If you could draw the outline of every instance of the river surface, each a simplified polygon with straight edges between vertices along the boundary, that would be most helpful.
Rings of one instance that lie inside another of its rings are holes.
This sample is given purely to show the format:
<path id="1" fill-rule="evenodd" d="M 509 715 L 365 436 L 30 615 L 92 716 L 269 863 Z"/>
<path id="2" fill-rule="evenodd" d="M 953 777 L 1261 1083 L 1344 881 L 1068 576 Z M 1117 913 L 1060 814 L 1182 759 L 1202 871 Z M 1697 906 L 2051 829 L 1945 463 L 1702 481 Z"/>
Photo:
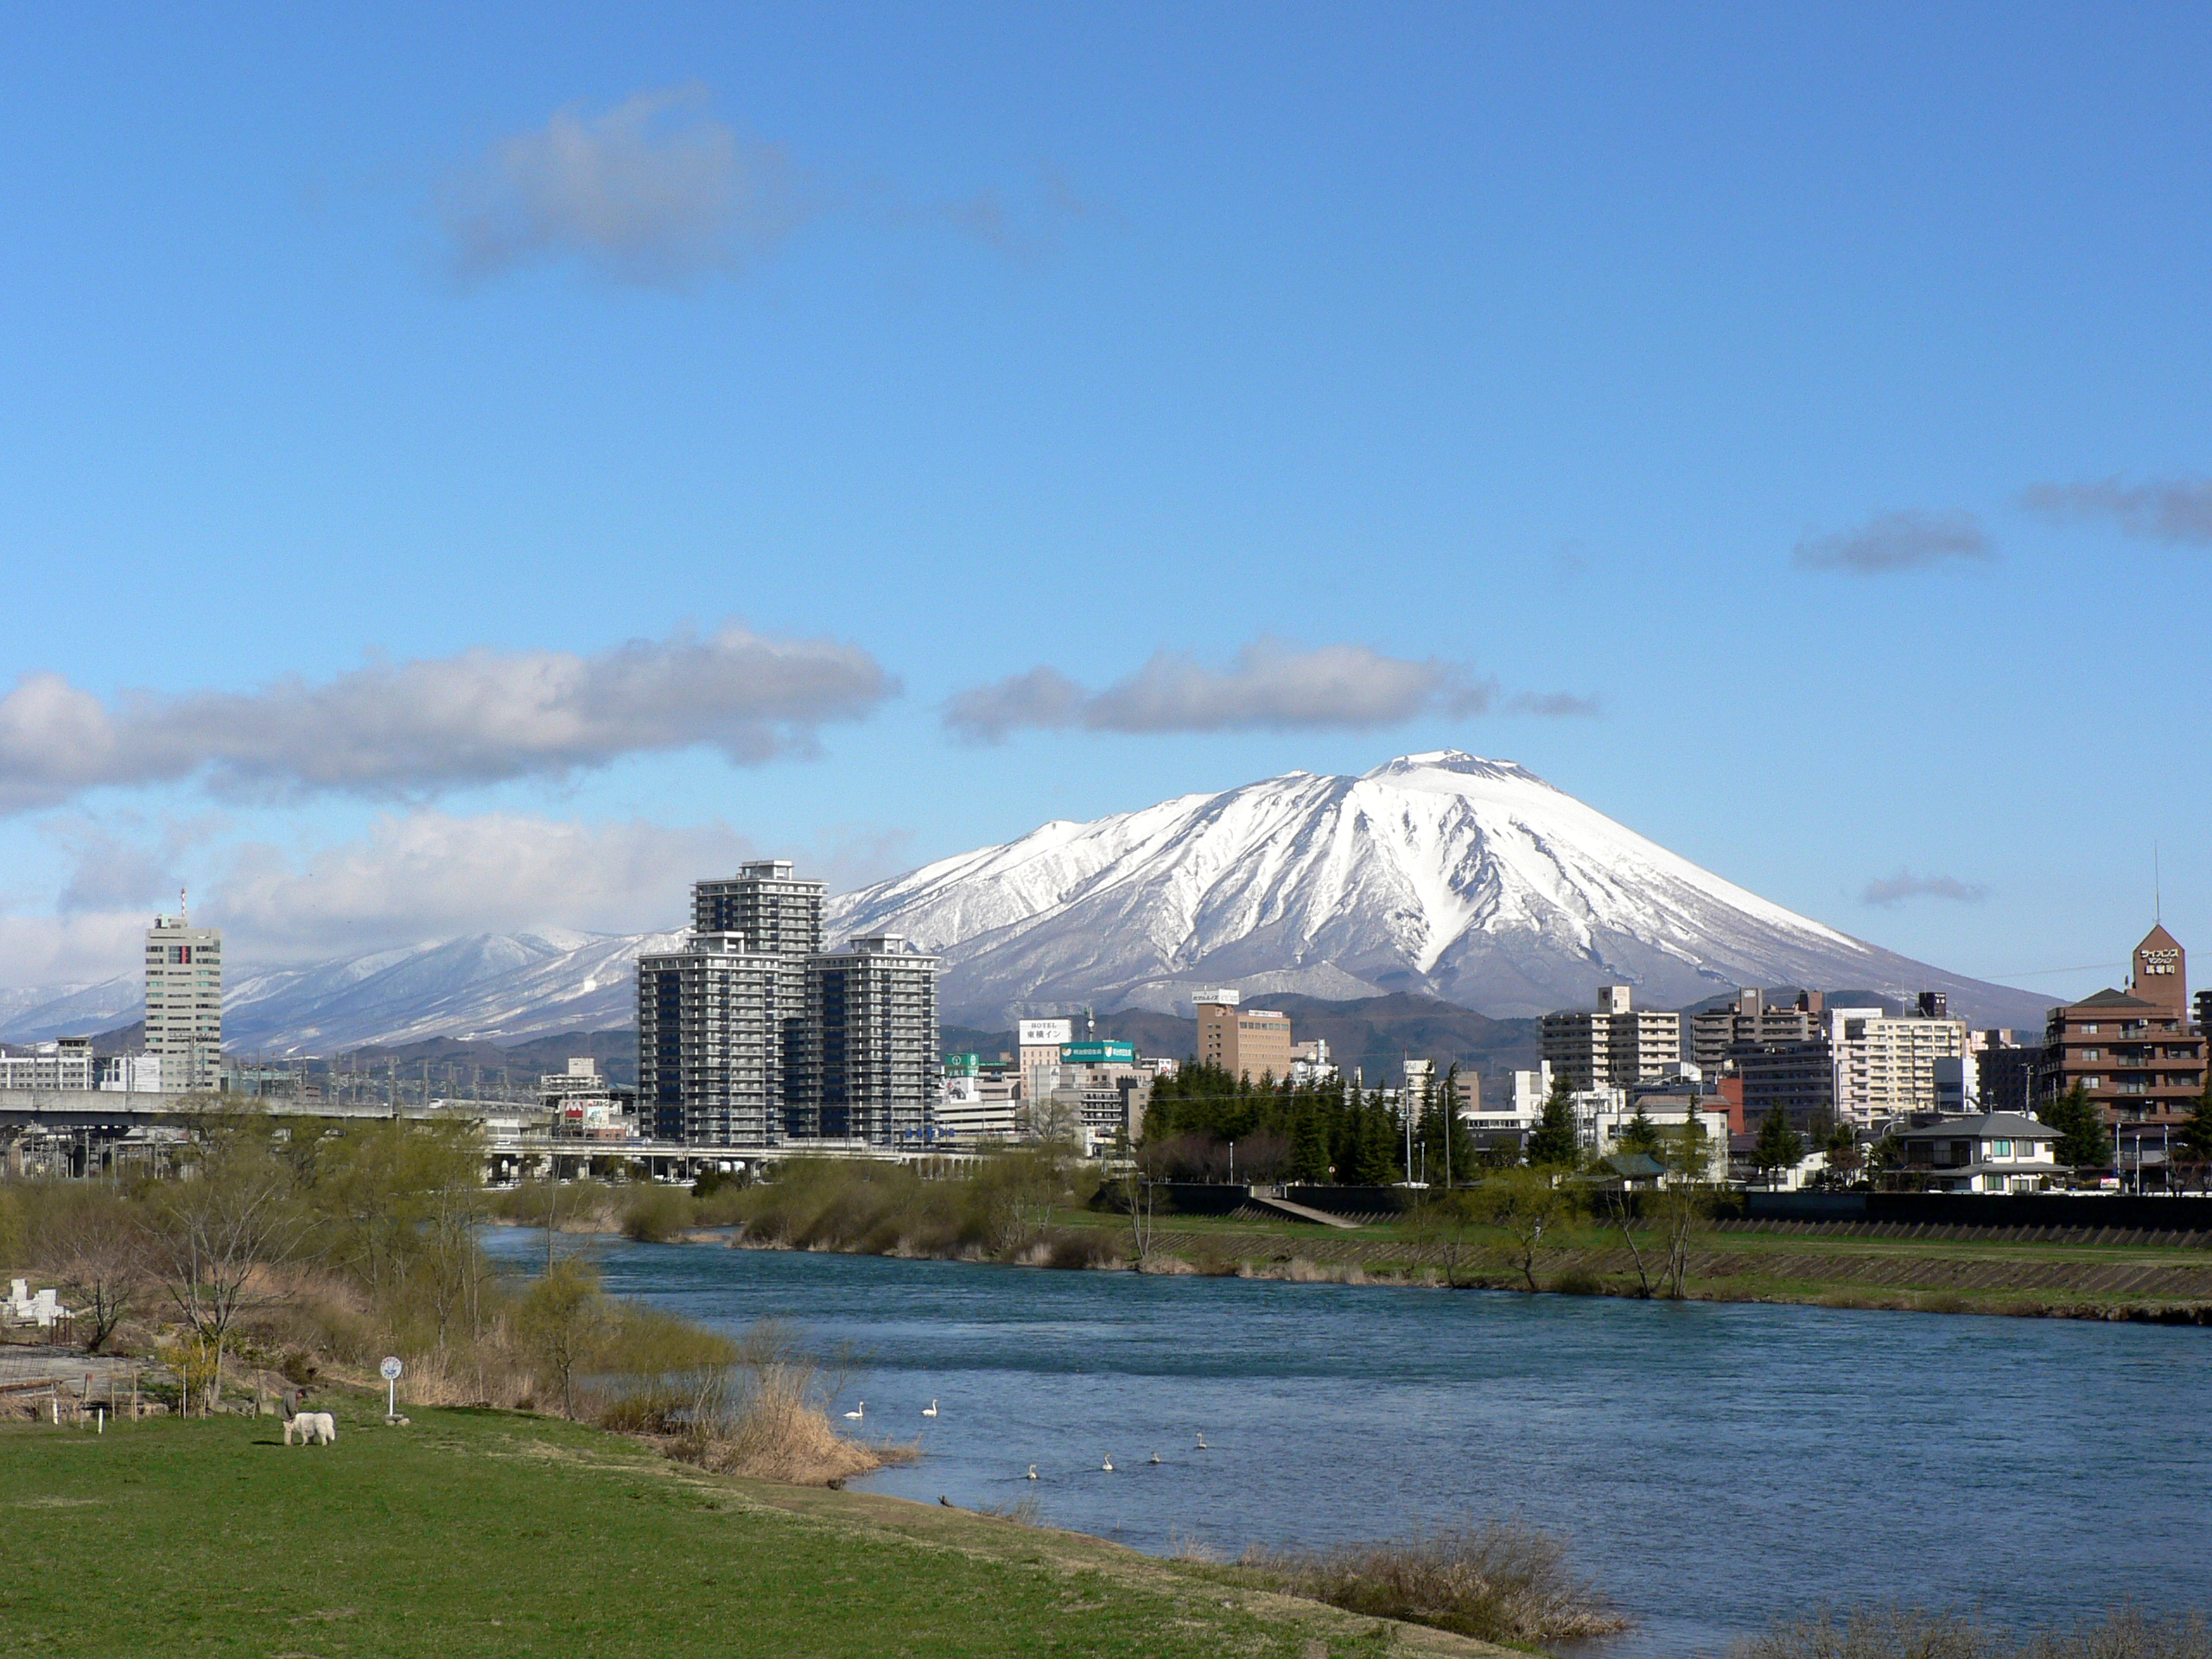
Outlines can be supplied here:
<path id="1" fill-rule="evenodd" d="M 2212 1332 L 2203 1328 L 1335 1286 L 1031 1269 L 612 1240 L 598 1247 L 608 1288 L 734 1332 L 765 1318 L 789 1320 L 817 1351 L 846 1344 L 864 1357 L 840 1408 L 865 1400 L 865 1432 L 922 1445 L 924 1459 L 855 1485 L 970 1508 L 1038 1497 L 1045 1522 L 1162 1554 L 1189 1540 L 1231 1556 L 1250 1545 L 1315 1545 L 1380 1538 L 1465 1518 L 1517 1516 L 1570 1536 L 1574 1562 L 1639 1623 L 1636 1633 L 1599 1649 L 1611 1659 L 1719 1651 L 1736 1636 L 1818 1603 L 1886 1599 L 1979 1610 L 2002 1622 L 2060 1621 L 2132 1598 L 2149 1610 L 2212 1606 Z M 537 1234 L 501 1230 L 493 1248 L 526 1268 Z"/>

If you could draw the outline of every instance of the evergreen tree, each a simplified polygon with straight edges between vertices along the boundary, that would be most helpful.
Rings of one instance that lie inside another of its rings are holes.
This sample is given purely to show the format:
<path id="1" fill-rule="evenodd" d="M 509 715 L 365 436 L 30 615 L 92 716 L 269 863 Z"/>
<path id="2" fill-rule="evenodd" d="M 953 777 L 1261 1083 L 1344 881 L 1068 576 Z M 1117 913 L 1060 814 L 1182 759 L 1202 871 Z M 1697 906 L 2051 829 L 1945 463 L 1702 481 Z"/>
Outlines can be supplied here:
<path id="1" fill-rule="evenodd" d="M 1659 1147 L 1660 1139 L 1657 1128 L 1647 1116 L 1643 1103 L 1639 1098 L 1633 1117 L 1620 1135 L 1620 1148 L 1624 1152 L 1655 1154 Z"/>
<path id="2" fill-rule="evenodd" d="M 1325 1183 L 1330 1178 L 1330 1159 L 1319 1109 L 1309 1101 L 1296 1115 L 1287 1177 L 1293 1182 Z"/>
<path id="3" fill-rule="evenodd" d="M 2054 1154 L 2057 1162 L 2081 1169 L 2102 1169 L 2112 1161 L 2109 1139 L 2101 1109 L 2088 1099 L 2084 1088 L 2078 1083 L 2064 1095 L 2049 1103 L 2044 1113 L 2044 1121 L 2060 1135 Z"/>
<path id="4" fill-rule="evenodd" d="M 1373 1098 L 1355 1109 L 1356 1126 L 1354 1132 L 1354 1185 L 1388 1185 L 1401 1179 L 1399 1126 L 1393 1113 L 1376 1098 Z"/>
<path id="5" fill-rule="evenodd" d="M 1753 1163 L 1770 1182 L 1777 1173 L 1795 1166 L 1805 1155 L 1803 1138 L 1790 1127 L 1781 1106 L 1776 1105 L 1763 1121 L 1753 1151 Z"/>
<path id="6" fill-rule="evenodd" d="M 1580 1161 L 1580 1142 L 1568 1081 L 1563 1073 L 1555 1076 L 1537 1127 L 1530 1135 L 1527 1147 L 1527 1162 L 1533 1166 L 1570 1166 Z"/>

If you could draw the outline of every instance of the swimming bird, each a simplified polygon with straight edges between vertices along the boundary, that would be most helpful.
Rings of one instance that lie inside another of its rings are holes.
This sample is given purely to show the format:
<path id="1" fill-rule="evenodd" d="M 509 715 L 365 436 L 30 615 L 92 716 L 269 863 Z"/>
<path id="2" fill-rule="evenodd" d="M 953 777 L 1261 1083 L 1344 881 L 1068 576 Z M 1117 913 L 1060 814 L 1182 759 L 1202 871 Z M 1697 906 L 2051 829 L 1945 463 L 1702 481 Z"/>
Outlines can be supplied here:
<path id="1" fill-rule="evenodd" d="M 937 1399 L 933 1397 L 929 1406 L 924 1409 L 921 1414 L 927 1418 L 937 1418 L 939 1414 Z"/>
<path id="2" fill-rule="evenodd" d="M 1149 1459 L 1149 1464 L 1156 1465 L 1160 1465 L 1164 1461 L 1156 1451 Z"/>
<path id="3" fill-rule="evenodd" d="M 1103 1471 L 1109 1472 L 1114 1472 L 1115 1467 L 1109 1454 L 1103 1462 Z"/>
<path id="4" fill-rule="evenodd" d="M 848 1420 L 859 1421 L 864 1417 L 864 1400 L 856 1402 L 856 1408 L 842 1414 Z"/>
<path id="5" fill-rule="evenodd" d="M 1027 1478 L 1032 1481 L 1038 1480 L 1037 1465 L 1033 1463 L 1027 1468 Z"/>
<path id="6" fill-rule="evenodd" d="M 1198 1434 L 1196 1443 L 1196 1449 L 1210 1449 L 1202 1432 Z"/>

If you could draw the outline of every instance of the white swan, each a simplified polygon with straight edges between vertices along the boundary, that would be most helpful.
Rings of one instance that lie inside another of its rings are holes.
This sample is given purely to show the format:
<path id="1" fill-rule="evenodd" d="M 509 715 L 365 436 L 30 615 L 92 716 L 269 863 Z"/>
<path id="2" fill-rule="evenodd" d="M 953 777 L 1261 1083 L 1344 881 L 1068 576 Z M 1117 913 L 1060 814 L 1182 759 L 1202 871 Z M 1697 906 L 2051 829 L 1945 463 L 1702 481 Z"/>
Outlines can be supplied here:
<path id="1" fill-rule="evenodd" d="M 1164 1461 L 1156 1451 L 1149 1459 L 1149 1464 L 1156 1465 L 1160 1465 Z"/>
<path id="2" fill-rule="evenodd" d="M 1198 1434 L 1196 1443 L 1196 1449 L 1210 1449 L 1202 1432 Z"/>
<path id="3" fill-rule="evenodd" d="M 1103 1464 L 1103 1472 L 1113 1472 L 1116 1469 L 1109 1454 L 1104 1460 Z"/>
<path id="4" fill-rule="evenodd" d="M 859 1421 L 864 1417 L 864 1400 L 856 1402 L 855 1408 L 842 1414 L 848 1421 Z"/>
<path id="5" fill-rule="evenodd" d="M 926 1418 L 937 1418 L 939 1414 L 937 1398 L 933 1397 L 928 1407 L 924 1409 L 921 1414 Z"/>
<path id="6" fill-rule="evenodd" d="M 1027 1466 L 1027 1478 L 1034 1482 L 1039 1478 L 1037 1471 L 1037 1465 L 1033 1463 Z"/>

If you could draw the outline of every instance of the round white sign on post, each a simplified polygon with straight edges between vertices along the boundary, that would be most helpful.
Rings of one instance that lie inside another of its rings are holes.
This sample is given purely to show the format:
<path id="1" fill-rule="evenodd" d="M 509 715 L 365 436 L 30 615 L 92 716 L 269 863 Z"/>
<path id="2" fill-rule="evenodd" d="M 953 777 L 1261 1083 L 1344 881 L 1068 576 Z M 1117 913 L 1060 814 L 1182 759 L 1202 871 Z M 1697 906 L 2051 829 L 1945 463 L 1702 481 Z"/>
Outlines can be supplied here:
<path id="1" fill-rule="evenodd" d="M 380 1376 L 388 1382 L 395 1382 L 403 1375 L 404 1368 L 401 1360 L 396 1357 L 385 1357 L 380 1364 Z"/>

